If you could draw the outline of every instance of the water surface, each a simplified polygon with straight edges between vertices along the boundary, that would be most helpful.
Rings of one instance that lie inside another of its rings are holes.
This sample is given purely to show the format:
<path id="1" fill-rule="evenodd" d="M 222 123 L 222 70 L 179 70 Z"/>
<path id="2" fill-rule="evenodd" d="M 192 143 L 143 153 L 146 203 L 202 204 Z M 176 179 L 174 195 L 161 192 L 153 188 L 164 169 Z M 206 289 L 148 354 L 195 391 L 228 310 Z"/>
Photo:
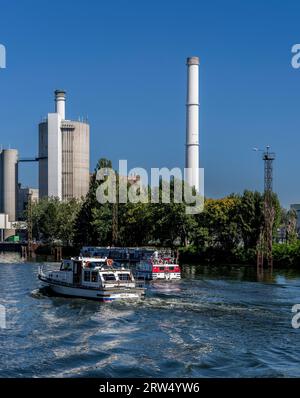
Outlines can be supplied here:
<path id="1" fill-rule="evenodd" d="M 0 377 L 250 377 L 300 377 L 300 331 L 291 327 L 291 308 L 296 303 L 300 303 L 300 275 L 294 272 L 274 272 L 272 276 L 266 273 L 258 282 L 255 270 L 241 267 L 206 267 L 184 266 L 184 279 L 178 282 L 149 284 L 145 300 L 135 303 L 117 302 L 104 304 L 80 299 L 71 299 L 46 296 L 39 291 L 40 284 L 37 278 L 38 264 L 22 263 L 17 254 L 0 255 L 0 303 L 6 307 L 7 319 L 7 329 L 0 329 Z"/>

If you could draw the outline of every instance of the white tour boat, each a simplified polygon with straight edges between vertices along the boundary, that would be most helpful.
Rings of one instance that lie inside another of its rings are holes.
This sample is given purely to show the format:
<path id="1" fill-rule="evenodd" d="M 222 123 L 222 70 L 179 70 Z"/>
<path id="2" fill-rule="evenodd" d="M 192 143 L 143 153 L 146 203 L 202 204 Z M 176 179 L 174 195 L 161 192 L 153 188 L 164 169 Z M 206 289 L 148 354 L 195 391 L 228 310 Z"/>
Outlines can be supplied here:
<path id="1" fill-rule="evenodd" d="M 159 255 L 159 252 L 154 252 L 152 256 L 142 261 L 136 266 L 135 275 L 137 279 L 154 280 L 177 280 L 181 279 L 181 271 L 180 267 L 177 262 L 173 257 L 169 256 Z"/>
<path id="2" fill-rule="evenodd" d="M 66 296 L 92 299 L 106 302 L 114 300 L 129 299 L 137 299 L 144 296 L 145 290 L 140 283 L 135 280 L 131 270 L 119 266 L 110 259 L 105 258 L 79 257 L 62 261 L 60 269 L 56 271 L 45 271 L 40 266 L 38 277 L 44 285 L 49 287 L 55 294 Z"/>

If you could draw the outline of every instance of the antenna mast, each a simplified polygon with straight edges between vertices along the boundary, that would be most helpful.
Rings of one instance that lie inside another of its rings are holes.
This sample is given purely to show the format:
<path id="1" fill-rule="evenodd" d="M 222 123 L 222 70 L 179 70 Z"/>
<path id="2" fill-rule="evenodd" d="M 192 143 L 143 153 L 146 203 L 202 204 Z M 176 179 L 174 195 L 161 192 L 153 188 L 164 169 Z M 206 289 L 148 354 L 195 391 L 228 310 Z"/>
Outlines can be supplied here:
<path id="1" fill-rule="evenodd" d="M 262 158 L 264 162 L 264 223 L 261 230 L 258 246 L 257 255 L 257 263 L 258 269 L 263 269 L 264 257 L 265 256 L 267 260 L 269 268 L 272 269 L 273 267 L 273 257 L 272 253 L 273 237 L 273 230 L 275 215 L 275 211 L 273 203 L 273 163 L 275 159 L 275 153 L 270 151 L 270 146 L 267 146 L 265 151 L 263 153 Z"/>

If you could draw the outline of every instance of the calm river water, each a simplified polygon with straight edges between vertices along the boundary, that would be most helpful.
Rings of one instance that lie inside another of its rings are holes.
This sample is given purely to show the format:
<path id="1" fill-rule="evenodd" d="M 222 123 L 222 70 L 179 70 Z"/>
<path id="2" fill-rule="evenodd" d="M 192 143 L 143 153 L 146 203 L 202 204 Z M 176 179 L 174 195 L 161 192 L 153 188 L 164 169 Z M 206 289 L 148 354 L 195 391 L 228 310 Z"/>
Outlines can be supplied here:
<path id="1" fill-rule="evenodd" d="M 149 284 L 145 300 L 137 303 L 118 302 L 103 304 L 85 300 L 48 297 L 40 293 L 37 277 L 38 264 L 21 263 L 17 254 L 0 255 L 0 304 L 6 307 L 6 329 L 0 327 L 0 377 L 226 377 L 277 377 L 300 376 L 300 329 L 293 329 L 291 325 L 292 314 L 291 309 L 295 303 L 300 303 L 300 274 L 292 272 L 275 272 L 258 281 L 254 269 L 239 267 L 210 268 L 190 266 L 184 266 L 184 278 L 179 282 Z"/>

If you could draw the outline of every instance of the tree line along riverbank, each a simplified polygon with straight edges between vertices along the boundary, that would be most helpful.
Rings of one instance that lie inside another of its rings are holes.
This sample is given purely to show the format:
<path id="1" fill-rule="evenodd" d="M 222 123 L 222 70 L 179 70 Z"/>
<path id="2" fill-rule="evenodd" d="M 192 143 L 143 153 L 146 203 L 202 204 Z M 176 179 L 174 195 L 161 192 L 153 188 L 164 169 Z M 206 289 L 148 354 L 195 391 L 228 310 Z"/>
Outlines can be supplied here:
<path id="1" fill-rule="evenodd" d="M 203 211 L 194 215 L 186 214 L 186 208 L 184 203 L 174 203 L 171 184 L 171 203 L 127 203 L 118 205 L 118 227 L 117 242 L 113 242 L 113 219 L 114 205 L 110 203 L 100 204 L 96 198 L 96 191 L 101 182 L 97 181 L 96 176 L 97 170 L 101 167 L 111 167 L 111 162 L 102 158 L 98 163 L 91 180 L 89 191 L 85 199 L 62 202 L 56 198 L 44 199 L 32 204 L 32 217 L 33 239 L 46 245 L 43 250 L 57 244 L 64 246 L 64 255 L 76 253 L 79 247 L 86 245 L 97 246 L 108 246 L 115 245 L 127 247 L 155 246 L 160 247 L 169 247 L 179 250 L 181 261 L 186 262 L 222 264 L 230 263 L 247 264 L 256 264 L 256 249 L 264 220 L 263 211 L 264 195 L 256 191 L 245 190 L 242 194 L 233 194 L 220 199 L 205 198 Z M 273 234 L 274 241 L 273 252 L 275 266 L 286 267 L 297 267 L 300 263 L 300 244 L 297 237 L 295 212 L 286 210 L 281 207 L 278 197 L 274 193 L 273 204 L 275 211 Z M 25 211 L 24 219 L 29 218 Z"/>

